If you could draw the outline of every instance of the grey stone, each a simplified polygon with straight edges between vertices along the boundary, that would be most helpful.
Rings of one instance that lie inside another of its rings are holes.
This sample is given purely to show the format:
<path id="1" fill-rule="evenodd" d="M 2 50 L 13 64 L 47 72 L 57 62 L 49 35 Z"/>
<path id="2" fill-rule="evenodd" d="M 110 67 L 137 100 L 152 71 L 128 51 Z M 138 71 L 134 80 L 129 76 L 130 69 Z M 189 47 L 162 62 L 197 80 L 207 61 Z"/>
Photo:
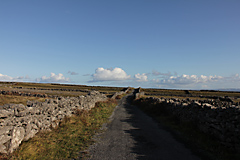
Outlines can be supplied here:
<path id="1" fill-rule="evenodd" d="M 5 146 L 1 144 L 0 145 L 0 153 L 7 154 L 6 146 Z"/>
<path id="2" fill-rule="evenodd" d="M 11 136 L 5 135 L 0 135 L 0 144 L 4 144 L 5 143 L 11 139 Z"/>
<path id="3" fill-rule="evenodd" d="M 1 143 L 4 143 L 8 146 L 0 146 L 0 153 L 7 153 L 5 152 L 11 153 L 20 145 L 22 140 L 26 141 L 33 137 L 35 134 L 41 130 L 49 130 L 59 125 L 60 121 L 66 116 L 71 116 L 75 113 L 76 109 L 82 109 L 89 110 L 94 107 L 97 101 L 103 101 L 107 99 L 106 96 L 96 91 L 93 91 L 86 96 L 74 97 L 64 97 L 50 96 L 53 98 L 58 98 L 55 100 L 51 99 L 44 102 L 30 101 L 27 102 L 27 106 L 20 104 L 7 104 L 0 108 L 0 116 L 2 116 L 0 120 L 0 139 Z M 32 94 L 16 93 L 17 94 L 27 96 L 33 96 Z M 40 96 L 36 94 L 35 96 Z M 9 150 L 6 149 L 9 148 Z"/>
<path id="4" fill-rule="evenodd" d="M 4 127 L 0 127 L 0 135 L 7 134 L 10 132 L 11 129 L 12 131 L 13 127 L 14 126 L 2 126 Z"/>
<path id="5" fill-rule="evenodd" d="M 18 112 L 22 111 L 26 109 L 26 108 L 27 107 L 22 104 L 17 104 L 13 106 L 15 110 L 16 108 L 18 111 Z"/>
<path id="6" fill-rule="evenodd" d="M 172 114 L 178 117 L 182 121 L 194 121 L 197 125 L 200 130 L 207 134 L 214 135 L 221 143 L 228 146 L 236 151 L 240 151 L 236 144 L 240 144 L 239 132 L 240 130 L 239 119 L 240 112 L 238 107 L 234 107 L 239 104 L 231 104 L 231 102 L 224 102 L 220 101 L 216 97 L 215 100 L 210 99 L 206 100 L 195 100 L 193 101 L 189 99 L 183 100 L 178 100 L 177 103 L 175 99 L 150 97 L 145 99 L 145 101 L 151 103 L 155 104 L 157 103 L 167 111 Z M 205 98 L 213 98 L 211 97 L 202 97 Z M 133 93 L 137 95 L 139 93 Z M 135 98 L 139 98 L 136 95 Z M 184 105 L 187 107 L 182 107 Z"/>
<path id="7" fill-rule="evenodd" d="M 6 110 L 0 110 L 0 118 L 6 118 L 14 114 L 13 113 L 13 112 Z"/>
<path id="8" fill-rule="evenodd" d="M 25 131 L 25 135 L 23 140 L 26 141 L 35 136 L 36 133 L 38 133 L 38 129 L 36 125 L 34 124 L 28 124 Z"/>
<path id="9" fill-rule="evenodd" d="M 12 137 L 9 147 L 9 151 L 7 152 L 12 153 L 15 149 L 19 148 L 18 147 L 21 143 L 24 138 L 25 133 L 25 129 L 22 127 L 14 127 L 13 131 L 12 132 Z"/>

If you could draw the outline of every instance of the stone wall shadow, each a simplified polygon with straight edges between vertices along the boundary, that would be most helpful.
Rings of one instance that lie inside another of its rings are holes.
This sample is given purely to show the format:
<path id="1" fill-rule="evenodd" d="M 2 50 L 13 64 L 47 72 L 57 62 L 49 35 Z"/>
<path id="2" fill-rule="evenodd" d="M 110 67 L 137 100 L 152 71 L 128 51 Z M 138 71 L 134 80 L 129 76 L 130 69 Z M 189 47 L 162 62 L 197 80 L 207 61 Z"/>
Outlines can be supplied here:
<path id="1" fill-rule="evenodd" d="M 133 147 L 131 149 L 131 153 L 133 153 L 137 155 L 136 159 L 141 160 L 146 160 L 162 159 L 153 153 L 156 153 L 152 150 L 156 150 L 158 146 L 157 146 L 146 138 L 146 135 L 144 135 L 144 132 L 146 132 L 146 129 L 138 122 L 140 117 L 136 111 L 137 110 L 139 111 L 137 112 L 142 112 L 135 106 L 130 105 L 131 102 L 134 97 L 133 95 L 128 97 L 127 98 L 127 102 L 128 102 L 124 107 L 128 114 L 132 114 L 131 115 L 128 119 L 124 120 L 121 121 L 124 122 L 125 122 L 131 125 L 134 129 L 125 130 L 124 132 L 132 137 L 135 142 Z"/>

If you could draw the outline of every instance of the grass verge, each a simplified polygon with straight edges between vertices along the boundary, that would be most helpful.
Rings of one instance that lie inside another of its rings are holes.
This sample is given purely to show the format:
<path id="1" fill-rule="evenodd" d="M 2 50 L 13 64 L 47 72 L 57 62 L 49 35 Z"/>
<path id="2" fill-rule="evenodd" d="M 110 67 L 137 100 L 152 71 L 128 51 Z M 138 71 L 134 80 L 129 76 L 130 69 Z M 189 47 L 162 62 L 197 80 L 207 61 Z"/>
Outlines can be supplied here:
<path id="1" fill-rule="evenodd" d="M 214 159 L 223 160 L 230 160 L 228 159 L 235 160 L 240 159 L 240 154 L 229 150 L 226 147 L 222 146 L 218 140 L 211 136 L 200 131 L 194 122 L 192 122 L 180 121 L 178 117 L 175 116 L 168 112 L 168 111 L 164 108 L 168 106 L 162 106 L 158 103 L 154 104 L 145 100 L 145 98 L 141 98 L 133 101 L 133 104 L 137 106 L 143 111 L 152 117 L 158 122 L 167 130 L 171 132 L 175 137 L 177 139 L 182 142 L 189 148 L 197 155 L 201 158 L 203 159 L 210 160 L 216 160 Z"/>
<path id="2" fill-rule="evenodd" d="M 11 103 L 18 104 L 22 104 L 26 105 L 27 103 L 27 101 L 31 101 L 36 100 L 40 102 L 44 102 L 45 100 L 45 98 L 33 97 L 20 96 L 6 95 L 0 95 L 0 105 L 2 105 Z"/>
<path id="3" fill-rule="evenodd" d="M 81 157 L 86 154 L 84 151 L 87 147 L 93 143 L 92 137 L 95 133 L 100 131 L 101 126 L 108 121 L 108 119 L 112 113 L 117 103 L 113 100 L 105 102 L 100 102 L 96 104 L 95 108 L 89 111 L 78 111 L 76 116 L 69 117 L 65 118 L 60 124 L 58 128 L 56 128 L 49 132 L 42 132 L 38 134 L 33 138 L 26 142 L 22 143 L 18 150 L 11 155 L 10 159 L 39 159 L 44 160 L 57 159 L 59 160 L 64 159 L 71 159 Z"/>
<path id="4" fill-rule="evenodd" d="M 118 95 L 117 94 L 116 99 L 121 99 L 128 94 L 123 94 L 122 95 Z"/>

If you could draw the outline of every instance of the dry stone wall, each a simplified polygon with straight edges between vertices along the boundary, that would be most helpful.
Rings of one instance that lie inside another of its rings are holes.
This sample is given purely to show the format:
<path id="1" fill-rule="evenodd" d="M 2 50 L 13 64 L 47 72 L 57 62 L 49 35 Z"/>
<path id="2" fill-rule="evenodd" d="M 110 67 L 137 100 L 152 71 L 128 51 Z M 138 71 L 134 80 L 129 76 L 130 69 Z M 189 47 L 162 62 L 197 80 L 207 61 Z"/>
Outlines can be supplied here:
<path id="1" fill-rule="evenodd" d="M 15 91 L 14 90 L 12 91 L 0 90 L 0 94 L 3 95 L 9 95 L 24 96 L 34 97 L 47 98 L 55 98 L 59 97 L 55 95 L 51 95 L 36 93 L 27 93 L 29 92 L 25 93 L 27 92 Z"/>
<path id="2" fill-rule="evenodd" d="M 0 90 L 0 95 L 8 95 L 25 96 L 33 97 L 48 98 L 56 98 L 59 96 L 53 95 L 44 94 L 38 93 L 32 93 L 23 91 L 11 90 L 12 91 L 6 90 Z M 38 88 L 40 89 L 30 88 L 23 88 L 25 89 L 34 90 L 38 90 L 42 91 L 40 90 L 55 91 L 59 91 L 63 92 L 61 91 L 77 92 L 90 92 L 89 90 L 85 89 L 86 90 L 74 89 L 44 89 Z M 103 94 L 108 94 L 108 92 L 99 92 Z M 21 87 L 13 87 L 19 89 L 24 89 Z"/>
<path id="3" fill-rule="evenodd" d="M 128 88 L 123 89 L 123 91 L 117 92 L 110 98 L 112 99 L 116 99 L 118 95 L 119 96 L 124 94 L 128 94 L 126 93 L 130 91 L 130 90 L 129 86 Z"/>
<path id="4" fill-rule="evenodd" d="M 171 114 L 175 115 L 180 121 L 189 121 L 195 123 L 198 128 L 203 132 L 215 137 L 225 146 L 231 149 L 236 151 L 240 151 L 240 108 L 239 103 L 228 102 L 224 102 L 219 100 L 196 100 L 172 98 L 161 98 L 149 97 L 144 100 L 149 104 L 159 104 L 155 107 L 161 107 L 162 110 L 166 111 Z"/>
<path id="5" fill-rule="evenodd" d="M 42 90 L 57 91 L 67 91 L 82 92 L 89 92 L 89 90 L 87 89 L 75 89 L 61 88 L 60 89 L 56 88 L 51 88 L 53 89 L 47 88 L 35 88 L 37 87 L 31 88 L 17 87 L 12 87 L 18 89 L 23 89 L 38 90 Z"/>
<path id="6" fill-rule="evenodd" d="M 27 102 L 27 106 L 20 104 L 7 104 L 3 106 L 0 106 L 0 153 L 4 154 L 11 153 L 20 145 L 22 141 L 26 141 L 33 137 L 37 132 L 44 130 L 50 130 L 58 126 L 61 121 L 64 117 L 68 116 L 72 116 L 78 110 L 89 110 L 94 107 L 96 102 L 103 101 L 107 100 L 107 96 L 96 91 L 91 91 L 88 95 L 84 96 L 74 97 L 58 97 L 55 99 L 48 99 L 44 102 L 32 101 Z"/>
<path id="7" fill-rule="evenodd" d="M 146 94 L 142 91 L 141 92 L 141 87 L 140 87 L 136 89 L 135 89 L 133 93 L 134 97 L 134 99 L 136 99 L 140 98 Z"/>

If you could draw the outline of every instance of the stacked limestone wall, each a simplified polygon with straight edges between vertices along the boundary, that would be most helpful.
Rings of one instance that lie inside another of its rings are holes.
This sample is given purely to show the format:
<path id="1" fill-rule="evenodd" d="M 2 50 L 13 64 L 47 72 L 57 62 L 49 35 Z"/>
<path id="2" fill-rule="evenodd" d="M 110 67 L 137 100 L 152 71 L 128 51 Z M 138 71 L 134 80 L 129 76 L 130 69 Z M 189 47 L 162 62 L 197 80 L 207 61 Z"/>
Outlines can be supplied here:
<path id="1" fill-rule="evenodd" d="M 51 95 L 36 93 L 31 93 L 27 92 L 15 91 L 14 90 L 12 91 L 0 90 L 0 95 L 8 95 L 23 96 L 33 97 L 48 98 L 55 98 L 59 97 L 55 95 Z"/>
<path id="2" fill-rule="evenodd" d="M 225 146 L 231 149 L 236 151 L 240 151 L 240 108 L 239 103 L 225 102 L 218 100 L 197 100 L 170 98 L 161 98 L 149 97 L 144 100 L 149 104 L 157 104 L 156 107 L 161 107 L 161 109 L 166 111 L 171 114 L 175 115 L 180 121 L 189 121 L 195 123 L 201 131 L 215 137 Z"/>
<path id="3" fill-rule="evenodd" d="M 31 138 L 37 133 L 42 130 L 50 130 L 55 127 L 58 126 L 60 121 L 66 116 L 70 116 L 74 114 L 79 109 L 85 110 L 89 110 L 94 107 L 96 102 L 108 100 L 106 96 L 96 91 L 91 91 L 88 95 L 84 96 L 66 98 L 62 97 L 58 97 L 55 99 L 46 99 L 46 102 L 29 101 L 26 106 L 19 104 L 7 104 L 3 106 L 0 106 L 0 153 L 12 153 L 20 145 L 22 141 L 26 141 Z"/>
<path id="4" fill-rule="evenodd" d="M 32 93 L 24 91 L 10 90 L 11 91 L 7 90 L 0 90 L 0 95 L 8 95 L 25 96 L 33 97 L 48 98 L 56 98 L 59 96 L 53 95 L 44 94 L 38 93 Z M 59 91 L 63 92 L 61 91 L 76 92 L 89 92 L 89 90 L 85 89 L 84 90 L 76 89 L 44 89 L 38 88 L 40 89 L 32 88 L 25 88 L 27 89 L 34 90 L 38 90 L 43 91 L 41 90 L 54 91 Z M 108 94 L 108 92 L 99 92 L 103 94 Z M 21 87 L 13 87 L 19 89 L 24 89 Z"/>
<path id="5" fill-rule="evenodd" d="M 146 94 L 142 91 L 141 92 L 141 87 L 140 87 L 136 89 L 135 89 L 133 93 L 134 97 L 134 99 L 137 99 L 143 96 L 144 95 Z"/>
<path id="6" fill-rule="evenodd" d="M 89 90 L 87 89 L 75 89 L 61 88 L 60 89 L 54 88 L 51 89 L 47 88 L 39 88 L 33 87 L 35 88 L 25 88 L 24 89 L 36 90 L 41 90 L 56 91 L 66 91 L 73 92 L 71 91 L 76 92 L 89 92 Z M 12 87 L 18 89 L 23 89 L 23 88 L 23 87 Z"/>
<path id="7" fill-rule="evenodd" d="M 126 93 L 129 92 L 130 88 L 129 86 L 128 88 L 126 88 L 119 92 L 117 92 L 110 98 L 115 99 L 116 99 L 116 97 L 124 94 L 128 94 Z"/>

